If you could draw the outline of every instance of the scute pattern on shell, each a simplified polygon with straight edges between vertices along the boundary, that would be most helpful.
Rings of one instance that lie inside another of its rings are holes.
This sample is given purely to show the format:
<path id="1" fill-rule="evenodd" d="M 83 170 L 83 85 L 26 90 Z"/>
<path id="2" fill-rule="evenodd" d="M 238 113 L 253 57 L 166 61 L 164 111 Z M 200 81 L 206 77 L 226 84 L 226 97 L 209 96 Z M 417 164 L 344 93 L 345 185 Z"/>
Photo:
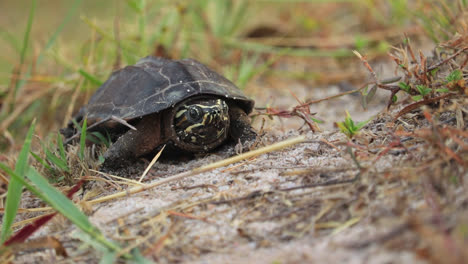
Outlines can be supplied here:
<path id="1" fill-rule="evenodd" d="M 110 77 L 96 92 L 91 98 L 87 106 L 83 110 L 82 114 L 87 116 L 90 123 L 107 118 L 113 115 L 128 120 L 164 110 L 171 107 L 185 99 L 197 95 L 214 95 L 233 100 L 248 113 L 252 112 L 254 101 L 248 98 L 230 81 L 193 59 L 186 59 L 177 61 L 151 56 L 139 60 L 135 65 L 125 67 L 113 73 Z"/>

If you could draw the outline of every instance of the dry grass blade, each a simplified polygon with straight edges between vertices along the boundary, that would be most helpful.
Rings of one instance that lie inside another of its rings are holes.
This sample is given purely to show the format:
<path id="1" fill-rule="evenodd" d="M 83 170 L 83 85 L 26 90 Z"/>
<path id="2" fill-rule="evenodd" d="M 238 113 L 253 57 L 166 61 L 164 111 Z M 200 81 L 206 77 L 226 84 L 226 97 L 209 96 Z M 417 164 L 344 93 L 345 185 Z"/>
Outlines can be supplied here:
<path id="1" fill-rule="evenodd" d="M 115 199 L 154 188 L 161 185 L 180 180 L 184 178 L 225 166 L 246 159 L 263 154 L 270 152 L 275 151 L 301 143 L 305 141 L 305 136 L 299 136 L 294 138 L 273 144 L 269 146 L 265 147 L 229 158 L 216 162 L 188 171 L 179 174 L 148 184 L 131 188 L 131 189 L 100 198 L 93 200 L 87 202 L 91 204 L 96 204 Z"/>
<path id="2" fill-rule="evenodd" d="M 162 148 L 155 156 L 145 170 L 138 181 L 139 182 L 141 183 L 143 179 L 147 174 L 151 168 L 152 168 L 155 163 L 159 158 L 163 151 L 166 145 L 165 144 Z"/>
<path id="3" fill-rule="evenodd" d="M 332 233 L 332 235 L 335 235 L 352 226 L 358 222 L 360 221 L 361 217 L 355 217 L 350 219 L 341 225 L 336 228 Z"/>
<path id="4" fill-rule="evenodd" d="M 119 180 L 129 185 L 143 185 L 140 182 L 130 179 L 114 175 L 102 172 L 96 170 L 90 169 L 90 171 L 100 174 L 101 174 L 105 176 L 110 178 L 114 178 Z"/>
<path id="5" fill-rule="evenodd" d="M 43 237 L 31 240 L 25 242 L 20 244 L 16 244 L 13 248 L 14 253 L 15 252 L 28 251 L 40 249 L 44 249 L 48 248 L 50 249 L 54 249 L 56 255 L 59 256 L 67 257 L 68 256 L 64 246 L 63 245 L 57 238 L 50 236 L 46 237 Z"/>

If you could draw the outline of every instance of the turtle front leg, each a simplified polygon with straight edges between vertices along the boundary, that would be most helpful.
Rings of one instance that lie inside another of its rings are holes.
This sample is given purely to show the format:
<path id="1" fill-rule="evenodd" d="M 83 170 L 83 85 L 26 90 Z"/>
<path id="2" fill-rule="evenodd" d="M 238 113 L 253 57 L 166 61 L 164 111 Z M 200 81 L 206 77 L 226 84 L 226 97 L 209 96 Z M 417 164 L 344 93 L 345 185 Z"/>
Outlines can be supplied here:
<path id="1" fill-rule="evenodd" d="M 158 114 L 144 117 L 135 126 L 136 130 L 130 130 L 118 138 L 116 142 L 111 145 L 104 155 L 105 160 L 101 167 L 105 169 L 114 169 L 124 167 L 134 161 L 139 157 L 149 153 L 162 143 L 161 132 L 160 116 Z"/>
<path id="2" fill-rule="evenodd" d="M 256 131 L 253 128 L 250 123 L 250 120 L 245 111 L 238 107 L 234 105 L 235 106 L 230 106 L 230 134 L 232 138 L 236 141 L 240 141 L 243 149 L 247 149 L 250 147 L 250 143 L 256 139 L 257 135 Z"/>

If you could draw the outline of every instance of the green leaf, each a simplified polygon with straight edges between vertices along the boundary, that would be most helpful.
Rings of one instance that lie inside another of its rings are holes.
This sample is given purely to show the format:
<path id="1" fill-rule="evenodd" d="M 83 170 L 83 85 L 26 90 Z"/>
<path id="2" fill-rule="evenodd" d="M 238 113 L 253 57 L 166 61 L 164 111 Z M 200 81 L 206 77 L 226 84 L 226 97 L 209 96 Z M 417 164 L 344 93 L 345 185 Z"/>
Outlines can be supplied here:
<path id="1" fill-rule="evenodd" d="M 14 172 L 17 174 L 19 179 L 15 178 L 11 178 L 8 187 L 5 206 L 5 212 L 3 216 L 2 232 L 1 233 L 0 239 L 2 243 L 8 238 L 11 232 L 11 227 L 14 220 L 16 216 L 19 205 L 21 198 L 23 185 L 21 181 L 24 177 L 27 170 L 28 162 L 28 158 L 33 134 L 35 127 L 35 121 L 34 119 L 29 129 L 22 148 L 17 160 Z M 1 168 L 6 171 L 5 168 Z"/>
<path id="2" fill-rule="evenodd" d="M 394 76 L 396 77 L 387 78 L 383 80 L 381 80 L 382 85 L 383 84 L 387 84 L 394 83 L 400 80 L 401 80 L 402 77 L 400 76 Z"/>
<path id="3" fill-rule="evenodd" d="M 142 1 L 140 0 L 127 0 L 127 5 L 133 9 L 136 13 L 141 13 L 143 10 Z"/>
<path id="4" fill-rule="evenodd" d="M 377 89 L 377 85 L 373 85 L 369 92 L 368 93 L 366 97 L 366 102 L 368 103 L 372 102 L 371 101 L 374 97 L 376 93 Z"/>
<path id="5" fill-rule="evenodd" d="M 370 120 L 368 120 L 364 121 L 358 122 L 356 126 L 355 125 L 356 130 L 359 130 L 365 126 L 369 121 Z"/>
<path id="6" fill-rule="evenodd" d="M 369 46 L 369 40 L 362 36 L 359 36 L 359 35 L 355 37 L 355 48 L 360 51 Z"/>
<path id="7" fill-rule="evenodd" d="M 416 85 L 416 88 L 417 90 L 423 97 L 427 95 L 431 92 L 431 89 L 424 85 Z"/>
<path id="8" fill-rule="evenodd" d="M 446 93 L 451 91 L 447 88 L 440 88 L 435 90 L 437 91 L 436 92 L 442 93 Z"/>
<path id="9" fill-rule="evenodd" d="M 316 123 L 321 124 L 326 123 L 324 121 L 313 117 L 309 116 L 312 121 Z"/>
<path id="10" fill-rule="evenodd" d="M 457 82 L 462 79 L 463 75 L 462 77 L 462 71 L 459 69 L 457 69 L 453 71 L 446 77 L 447 82 Z"/>
<path id="11" fill-rule="evenodd" d="M 416 95 L 418 96 L 414 96 L 410 97 L 415 101 L 418 101 L 422 99 L 424 97 L 420 95 Z"/>
<path id="12" fill-rule="evenodd" d="M 403 82 L 399 82 L 398 84 L 399 88 L 408 93 L 410 92 L 411 88 L 412 87 L 408 84 Z"/>

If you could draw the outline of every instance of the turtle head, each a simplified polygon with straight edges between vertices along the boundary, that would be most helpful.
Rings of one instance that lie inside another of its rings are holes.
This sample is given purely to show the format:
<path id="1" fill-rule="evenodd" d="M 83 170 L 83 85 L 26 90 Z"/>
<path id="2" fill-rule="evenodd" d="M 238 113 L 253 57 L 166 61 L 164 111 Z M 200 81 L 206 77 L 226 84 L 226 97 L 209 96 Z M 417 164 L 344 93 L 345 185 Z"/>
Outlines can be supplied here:
<path id="1" fill-rule="evenodd" d="M 211 150 L 221 144 L 227 137 L 229 129 L 229 108 L 225 101 L 217 98 L 198 98 L 182 102 L 179 106 L 174 109 L 173 118 L 173 133 L 176 137 L 175 142 L 178 147 L 184 150 L 192 152 L 203 152 Z"/>

